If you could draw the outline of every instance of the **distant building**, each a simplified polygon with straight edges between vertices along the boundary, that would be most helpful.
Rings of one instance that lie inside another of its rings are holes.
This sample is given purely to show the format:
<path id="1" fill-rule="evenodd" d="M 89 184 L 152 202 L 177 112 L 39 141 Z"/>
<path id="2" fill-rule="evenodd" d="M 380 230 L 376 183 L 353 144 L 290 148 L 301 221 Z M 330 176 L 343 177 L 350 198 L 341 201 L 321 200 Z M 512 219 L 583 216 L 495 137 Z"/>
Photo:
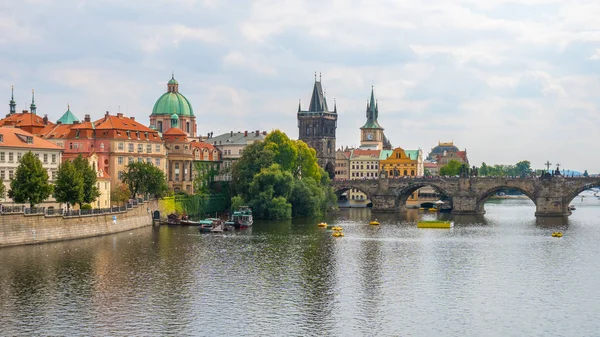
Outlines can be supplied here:
<path id="1" fill-rule="evenodd" d="M 299 132 L 299 140 L 303 141 L 316 150 L 318 163 L 329 175 L 332 180 L 335 176 L 336 154 L 336 132 L 338 115 L 337 114 L 337 107 L 334 102 L 334 110 L 329 110 L 325 96 L 324 97 L 320 75 L 318 82 L 315 75 L 315 80 L 311 99 L 308 110 L 303 110 L 299 101 L 297 116 Z"/>
<path id="2" fill-rule="evenodd" d="M 197 131 L 196 118 L 191 105 L 187 98 L 179 92 L 179 85 L 172 75 L 172 79 L 167 82 L 167 92 L 160 96 L 153 108 L 150 118 L 150 127 L 162 133 L 167 132 L 171 127 L 171 119 L 175 116 L 178 120 L 178 128 L 186 133 L 187 137 L 193 138 L 196 137 Z"/>
<path id="3" fill-rule="evenodd" d="M 336 159 L 335 180 L 341 180 L 350 179 L 350 159 L 351 151 L 347 150 L 338 149 L 336 152 Z"/>
<path id="4" fill-rule="evenodd" d="M 415 177 L 419 177 L 423 176 L 423 156 L 421 150 L 405 150 L 399 147 L 398 147 L 393 150 L 389 150 L 383 151 L 387 157 L 379 162 L 383 171 L 385 171 L 388 177 L 402 177 L 406 176 Z"/>
<path id="5" fill-rule="evenodd" d="M 221 135 L 213 136 L 211 132 L 203 142 L 210 144 L 219 150 L 222 157 L 222 162 L 219 175 L 216 180 L 227 181 L 232 181 L 231 168 L 233 163 L 239 159 L 243 153 L 245 147 L 258 141 L 263 141 L 267 135 L 266 131 L 261 132 L 257 130 L 254 131 L 235 132 L 233 131 Z"/>
<path id="6" fill-rule="evenodd" d="M 439 171 L 443 166 L 447 165 L 449 161 L 453 160 L 469 165 L 466 148 L 464 151 L 460 151 L 452 142 L 438 142 L 438 146 L 434 147 L 429 154 L 427 158 L 428 161 L 435 162 Z"/>
<path id="7" fill-rule="evenodd" d="M 23 155 L 30 151 L 41 161 L 43 168 L 47 170 L 49 179 L 52 183 L 57 177 L 58 169 L 62 160 L 62 149 L 58 146 L 48 141 L 34 135 L 22 129 L 11 127 L 0 127 L 0 176 L 6 190 L 2 196 L 2 205 L 13 204 L 12 200 L 8 195 L 11 180 L 14 176 L 17 168 Z M 51 197 L 40 206 L 49 206 L 54 207 L 59 205 Z"/>

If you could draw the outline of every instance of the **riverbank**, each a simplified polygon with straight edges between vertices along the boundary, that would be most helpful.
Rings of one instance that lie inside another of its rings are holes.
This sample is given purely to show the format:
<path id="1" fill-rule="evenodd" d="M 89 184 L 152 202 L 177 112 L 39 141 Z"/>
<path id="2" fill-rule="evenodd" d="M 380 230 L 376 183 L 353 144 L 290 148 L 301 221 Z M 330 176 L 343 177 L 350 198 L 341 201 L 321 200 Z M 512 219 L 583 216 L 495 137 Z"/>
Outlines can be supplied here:
<path id="1" fill-rule="evenodd" d="M 153 200 L 134 205 L 122 211 L 92 215 L 65 216 L 59 215 L 12 213 L 0 215 L 0 247 L 35 244 L 39 243 L 60 241 L 106 235 L 152 225 L 151 210 L 159 209 L 157 200 Z"/>

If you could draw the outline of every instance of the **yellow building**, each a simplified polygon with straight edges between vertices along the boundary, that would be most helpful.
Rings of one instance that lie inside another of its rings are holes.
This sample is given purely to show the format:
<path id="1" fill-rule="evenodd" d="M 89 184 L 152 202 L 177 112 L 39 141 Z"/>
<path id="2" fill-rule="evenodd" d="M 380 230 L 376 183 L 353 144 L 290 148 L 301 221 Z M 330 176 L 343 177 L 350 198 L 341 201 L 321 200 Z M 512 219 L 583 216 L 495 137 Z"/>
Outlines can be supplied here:
<path id="1" fill-rule="evenodd" d="M 380 161 L 380 166 L 386 173 L 388 177 L 401 177 L 405 176 L 418 177 L 423 176 L 423 165 L 422 150 L 405 150 L 399 147 L 389 151 L 382 151 L 382 156 L 386 157 Z"/>

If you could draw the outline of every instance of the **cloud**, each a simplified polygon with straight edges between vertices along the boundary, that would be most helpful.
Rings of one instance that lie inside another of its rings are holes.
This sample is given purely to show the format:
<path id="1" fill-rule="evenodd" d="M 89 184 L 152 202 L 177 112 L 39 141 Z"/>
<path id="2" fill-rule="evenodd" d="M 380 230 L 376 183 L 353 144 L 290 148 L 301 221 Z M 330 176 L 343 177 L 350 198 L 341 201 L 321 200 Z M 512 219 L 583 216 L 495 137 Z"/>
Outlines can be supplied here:
<path id="1" fill-rule="evenodd" d="M 35 87 L 39 110 L 56 120 L 70 101 L 76 114 L 90 113 L 99 118 L 104 111 L 122 109 L 146 122 L 155 101 L 166 89 L 166 83 L 174 70 L 181 91 L 192 102 L 201 132 L 279 128 L 297 138 L 296 113 L 298 99 L 308 105 L 315 72 L 321 72 L 329 103 L 337 102 L 339 114 L 337 146 L 359 144 L 359 128 L 364 122 L 365 105 L 373 84 L 380 108 L 380 122 L 394 145 L 429 150 L 440 140 L 454 140 L 457 146 L 468 149 L 472 163 L 512 163 L 525 159 L 540 167 L 545 160 L 558 161 L 574 169 L 600 172 L 600 158 L 583 154 L 593 153 L 599 116 L 600 35 L 596 25 L 600 3 L 559 0 L 501 0 L 415 1 L 380 0 L 321 1 L 233 0 L 88 1 L 70 0 L 60 1 L 29 0 L 0 3 L 0 65 L 5 71 L 0 74 L 0 85 L 9 96 L 10 85 L 15 85 L 18 106 L 25 109 L 30 99 L 30 88 Z"/>

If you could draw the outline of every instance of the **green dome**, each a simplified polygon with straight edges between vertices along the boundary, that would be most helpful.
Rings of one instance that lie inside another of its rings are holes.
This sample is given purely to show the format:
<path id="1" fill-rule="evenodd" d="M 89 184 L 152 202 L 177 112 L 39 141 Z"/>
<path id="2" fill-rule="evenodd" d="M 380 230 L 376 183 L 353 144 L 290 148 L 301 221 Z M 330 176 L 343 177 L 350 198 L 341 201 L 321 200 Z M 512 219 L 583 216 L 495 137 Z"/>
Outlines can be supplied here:
<path id="1" fill-rule="evenodd" d="M 191 105 L 187 99 L 181 94 L 177 92 L 167 92 L 160 97 L 156 102 L 152 111 L 152 115 L 170 115 L 174 113 L 180 116 L 194 116 L 193 110 Z"/>
<path id="2" fill-rule="evenodd" d="M 178 84 L 178 83 L 173 77 L 172 79 L 168 81 L 168 84 Z"/>

